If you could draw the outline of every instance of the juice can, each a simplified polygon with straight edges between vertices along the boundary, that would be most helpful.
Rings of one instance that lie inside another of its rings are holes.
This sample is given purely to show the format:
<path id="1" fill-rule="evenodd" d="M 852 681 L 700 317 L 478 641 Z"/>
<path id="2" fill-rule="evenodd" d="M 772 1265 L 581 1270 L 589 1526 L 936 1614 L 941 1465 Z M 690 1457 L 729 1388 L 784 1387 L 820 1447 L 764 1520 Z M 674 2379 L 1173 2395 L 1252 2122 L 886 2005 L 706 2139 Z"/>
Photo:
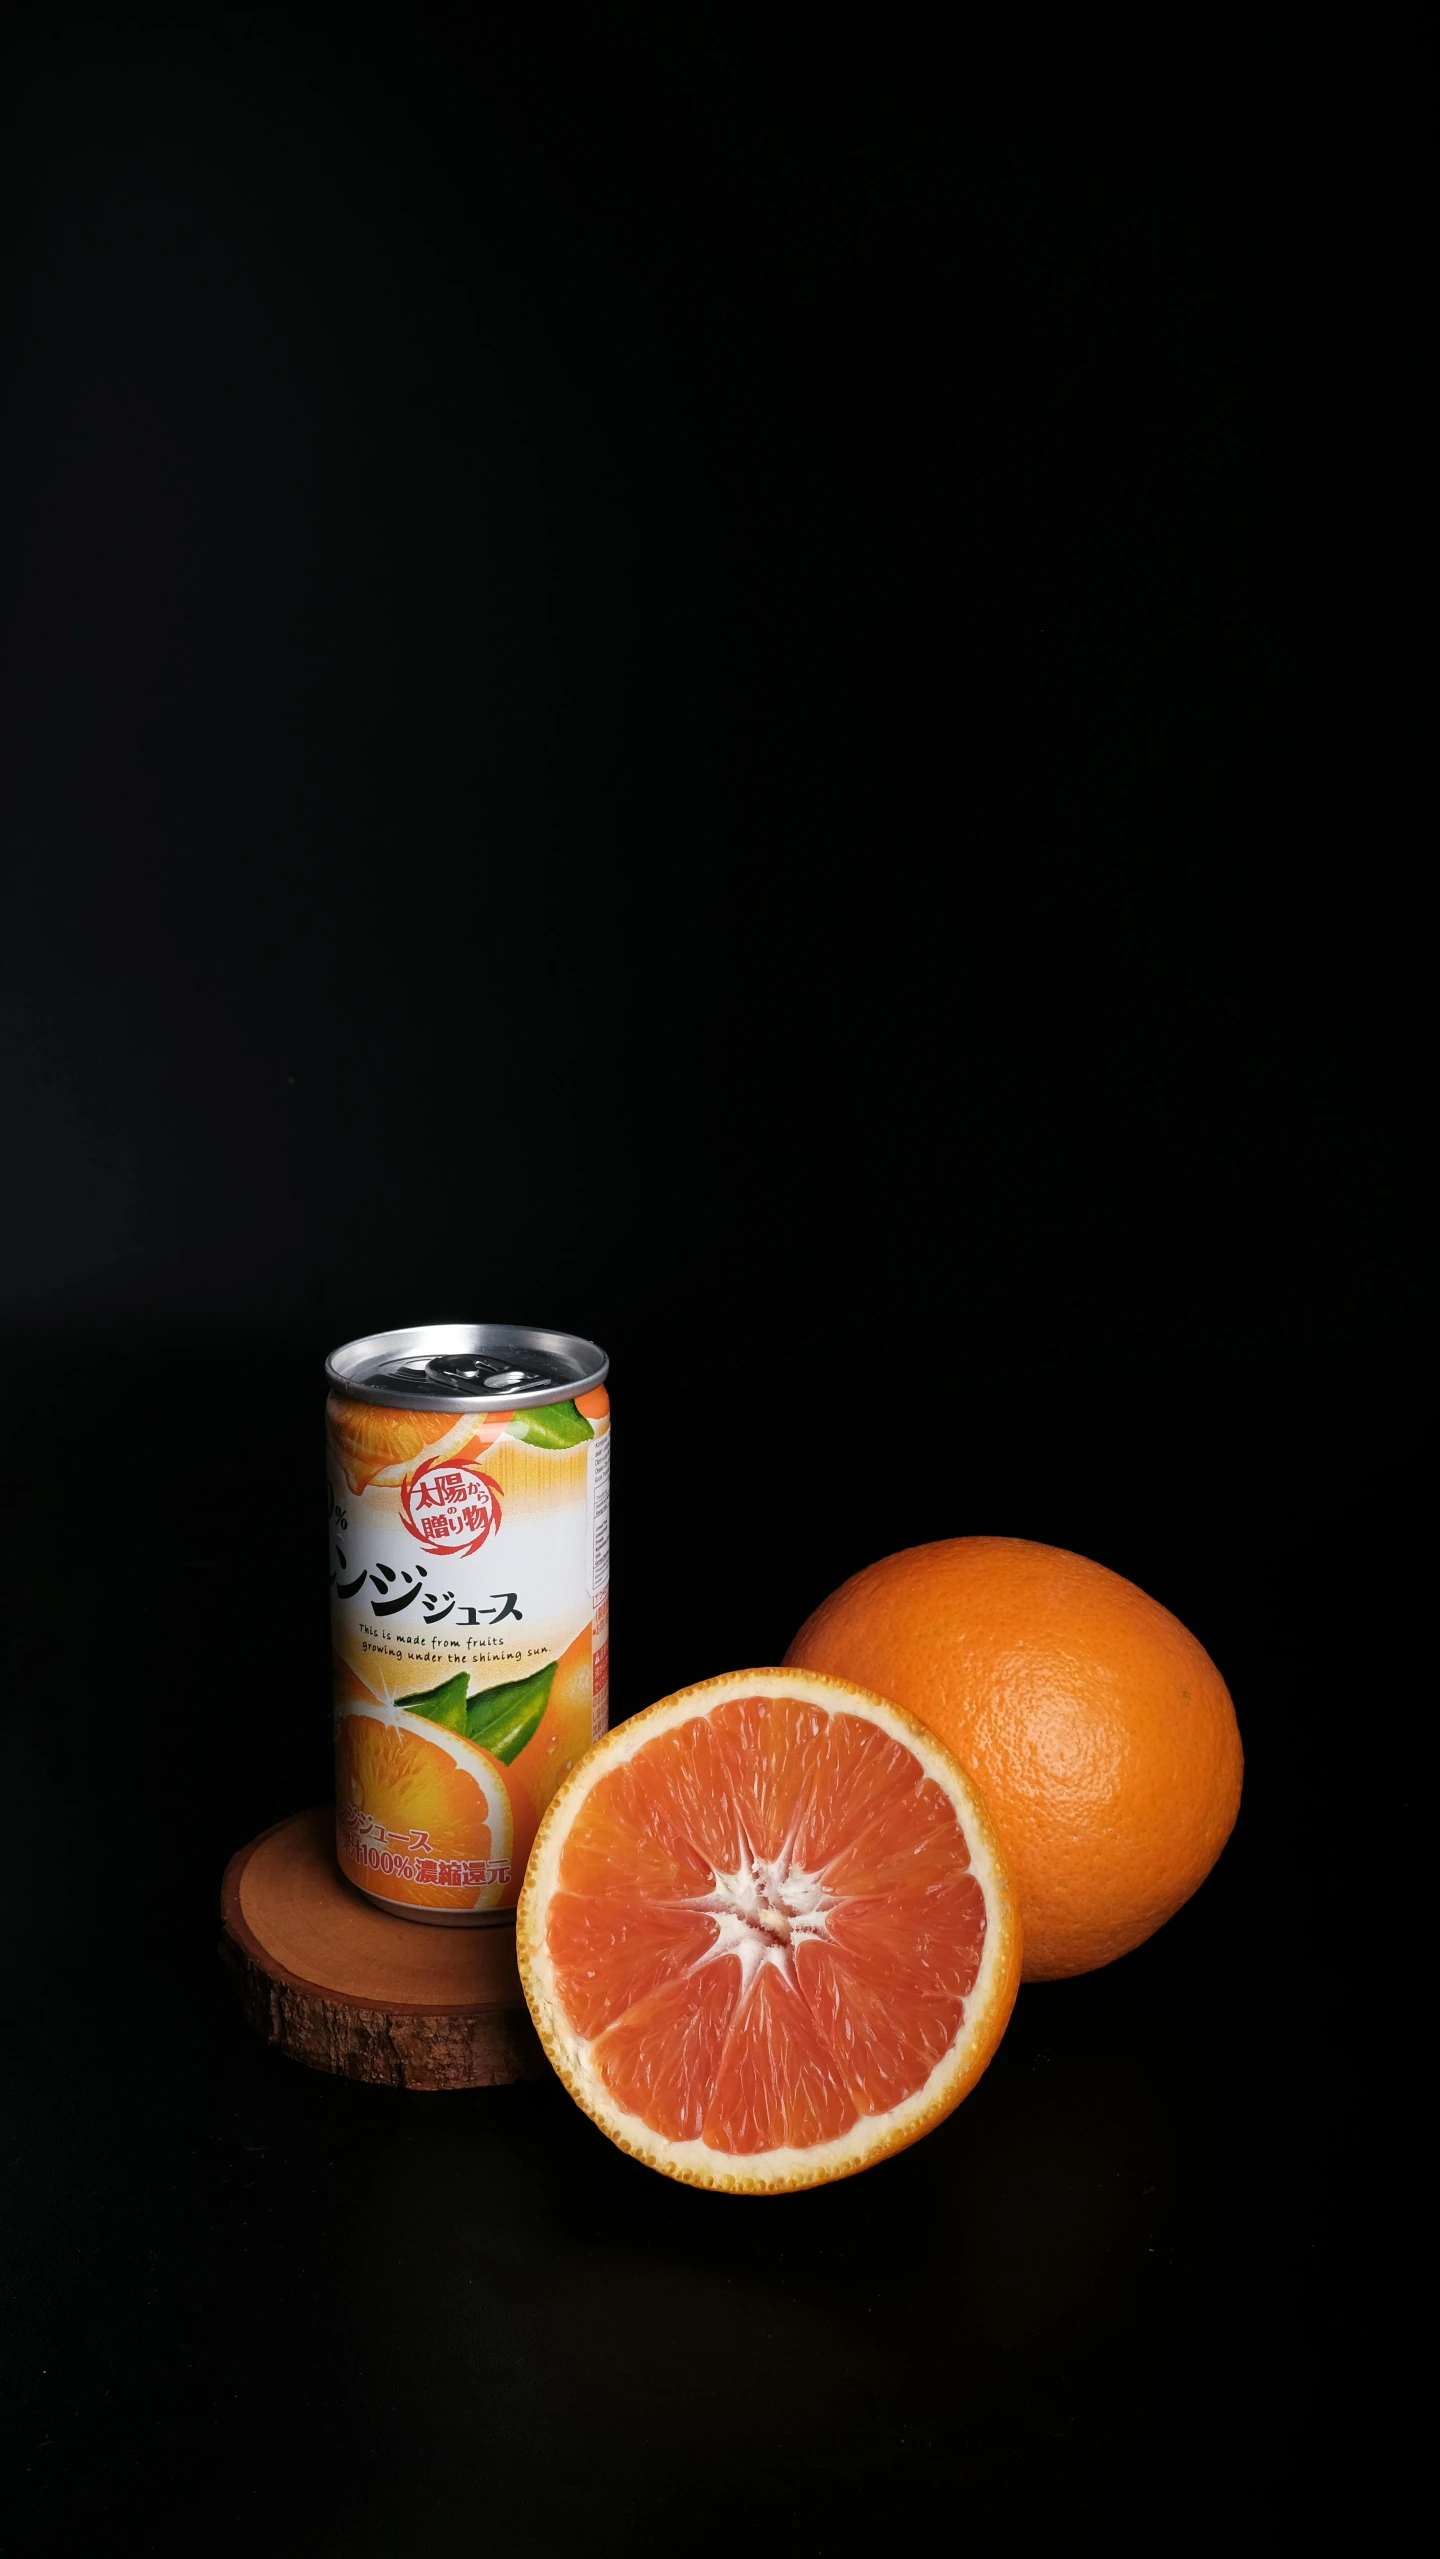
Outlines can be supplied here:
<path id="1" fill-rule="evenodd" d="M 431 1325 L 367 1336 L 328 1357 L 327 1429 L 338 1863 L 349 1882 L 388 1913 L 448 1927 L 511 1922 L 535 1828 L 558 1783 L 607 1723 L 610 1423 L 606 1356 L 594 1342 L 564 1333 L 500 1325 Z"/>

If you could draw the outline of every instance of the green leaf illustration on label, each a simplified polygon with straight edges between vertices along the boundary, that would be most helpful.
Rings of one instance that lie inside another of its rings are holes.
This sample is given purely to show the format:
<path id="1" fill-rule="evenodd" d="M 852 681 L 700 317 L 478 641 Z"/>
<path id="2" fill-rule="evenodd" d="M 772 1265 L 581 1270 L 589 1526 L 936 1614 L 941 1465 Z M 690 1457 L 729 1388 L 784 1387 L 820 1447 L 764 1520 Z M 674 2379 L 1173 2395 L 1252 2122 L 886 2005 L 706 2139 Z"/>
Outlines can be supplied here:
<path id="1" fill-rule="evenodd" d="M 506 1436 L 538 1447 L 555 1450 L 578 1446 L 594 1437 L 593 1426 L 579 1411 L 572 1400 L 553 1405 L 517 1411 L 506 1425 Z"/>
<path id="2" fill-rule="evenodd" d="M 557 1664 L 553 1661 L 527 1677 L 492 1688 L 470 1700 L 464 1727 L 467 1737 L 506 1765 L 515 1759 L 539 1728 L 548 1704 Z"/>
<path id="3" fill-rule="evenodd" d="M 406 1710 L 463 1734 L 467 1729 L 467 1702 L 468 1674 L 462 1670 L 433 1689 L 407 1695 L 397 1701 Z"/>

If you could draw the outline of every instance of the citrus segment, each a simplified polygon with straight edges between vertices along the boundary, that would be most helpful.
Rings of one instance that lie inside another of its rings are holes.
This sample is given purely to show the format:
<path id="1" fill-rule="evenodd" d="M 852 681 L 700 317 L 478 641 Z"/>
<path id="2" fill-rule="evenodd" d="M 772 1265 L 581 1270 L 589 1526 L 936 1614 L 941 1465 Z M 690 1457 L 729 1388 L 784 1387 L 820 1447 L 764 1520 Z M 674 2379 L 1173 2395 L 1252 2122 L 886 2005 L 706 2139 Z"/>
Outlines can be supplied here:
<path id="1" fill-rule="evenodd" d="M 667 2143 L 694 2142 L 703 2135 L 707 2095 L 716 2078 L 730 2023 L 735 1994 L 719 1968 L 703 1963 L 693 1974 L 678 1974 L 617 2020 L 600 2042 L 594 2061 L 601 2084 L 622 2110 Z"/>
<path id="2" fill-rule="evenodd" d="M 583 2037 L 593 2038 L 637 2007 L 652 1991 L 696 1965 L 715 1943 L 715 1923 L 703 1912 L 679 1906 L 651 1905 L 643 1928 L 635 1928 L 633 1901 L 621 1896 L 562 1894 L 552 1904 L 548 1937 L 553 1957 L 564 1977 L 570 2019 Z"/>
<path id="3" fill-rule="evenodd" d="M 705 2114 L 704 2140 L 712 2149 L 744 2157 L 789 2148 L 805 2151 L 840 2138 L 856 2121 L 859 2112 L 840 2053 L 835 2050 L 801 1989 L 799 1998 L 770 1963 L 759 1970 L 747 2003 L 728 2034 Z"/>
<path id="4" fill-rule="evenodd" d="M 703 1892 L 713 1881 L 713 1869 L 703 1854 L 678 1832 L 668 1836 L 652 1827 L 651 1808 L 643 1780 L 626 1764 L 603 1778 L 594 1818 L 587 1821 L 577 1835 L 564 1837 L 560 1877 L 567 1892 L 579 1895 L 615 1895 L 621 1898 L 637 1923 L 653 1904 Z"/>
<path id="5" fill-rule="evenodd" d="M 894 1985 L 877 1983 L 869 1971 L 850 1968 L 837 1953 L 818 1949 L 808 1961 L 806 1992 L 825 2025 L 832 2046 L 843 2053 L 848 2081 L 861 2112 L 879 2115 L 899 2104 L 915 2081 L 943 2057 L 954 2029 L 957 2002 L 922 1990 L 903 1993 Z"/>
<path id="6" fill-rule="evenodd" d="M 673 2176 L 734 2191 L 778 2192 L 849 2174 L 915 2139 L 962 2099 L 999 2043 L 1019 1978 L 1019 1927 L 983 1802 L 964 1770 L 915 1717 L 846 1683 L 795 1671 L 757 1671 L 706 1683 L 663 1702 L 598 1742 L 557 1792 L 538 1833 L 517 1915 L 521 1976 L 547 2052 L 573 2095 L 619 2145 Z"/>

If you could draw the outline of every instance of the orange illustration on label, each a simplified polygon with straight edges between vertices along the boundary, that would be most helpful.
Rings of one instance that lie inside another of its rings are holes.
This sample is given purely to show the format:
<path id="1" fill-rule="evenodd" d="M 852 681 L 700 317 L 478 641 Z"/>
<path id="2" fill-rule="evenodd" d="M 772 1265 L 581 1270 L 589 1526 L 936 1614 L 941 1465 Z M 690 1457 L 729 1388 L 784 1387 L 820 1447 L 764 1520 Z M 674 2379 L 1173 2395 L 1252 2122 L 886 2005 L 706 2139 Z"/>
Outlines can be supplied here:
<path id="1" fill-rule="evenodd" d="M 563 1776 L 607 1724 L 610 1405 L 601 1385 L 573 1399 L 504 1412 L 413 1411 L 331 1392 L 327 1404 L 336 1761 L 337 1852 L 343 1872 L 362 1892 L 408 1915 L 461 1926 L 513 1910 L 539 1818 Z"/>

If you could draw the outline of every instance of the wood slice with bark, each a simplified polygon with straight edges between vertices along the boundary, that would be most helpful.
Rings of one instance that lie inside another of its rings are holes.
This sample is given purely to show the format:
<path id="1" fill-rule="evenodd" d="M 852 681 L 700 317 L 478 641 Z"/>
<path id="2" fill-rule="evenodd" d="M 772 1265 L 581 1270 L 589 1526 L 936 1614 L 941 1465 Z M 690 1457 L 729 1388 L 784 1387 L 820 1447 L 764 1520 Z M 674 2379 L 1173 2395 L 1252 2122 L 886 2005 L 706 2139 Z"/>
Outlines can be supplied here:
<path id="1" fill-rule="evenodd" d="M 223 1882 L 221 1955 L 233 1975 L 244 2014 L 258 2033 L 291 2057 L 313 2067 L 377 2084 L 432 2091 L 501 2084 L 544 2075 L 547 2066 L 520 1989 L 513 1927 L 442 1928 L 390 1917 L 355 1892 L 338 1871 L 333 1847 L 333 1808 L 321 1805 L 275 1825 L 232 1857 Z"/>

